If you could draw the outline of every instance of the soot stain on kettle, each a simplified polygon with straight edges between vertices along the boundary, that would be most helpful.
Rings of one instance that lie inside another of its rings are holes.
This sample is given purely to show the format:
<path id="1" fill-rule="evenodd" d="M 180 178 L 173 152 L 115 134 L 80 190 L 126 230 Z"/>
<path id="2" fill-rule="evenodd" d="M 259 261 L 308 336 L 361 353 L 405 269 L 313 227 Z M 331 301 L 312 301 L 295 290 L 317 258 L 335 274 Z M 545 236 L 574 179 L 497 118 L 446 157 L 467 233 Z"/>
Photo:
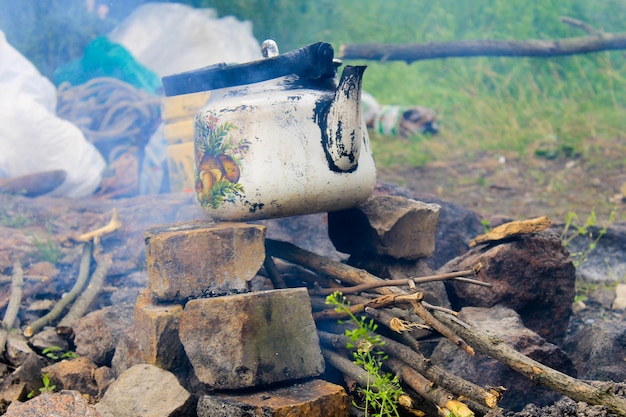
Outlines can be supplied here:
<path id="1" fill-rule="evenodd" d="M 358 163 L 354 164 L 356 157 L 353 151 L 347 151 L 343 140 L 343 124 L 340 120 L 336 127 L 335 138 L 331 134 L 330 128 L 328 125 L 328 114 L 333 103 L 331 99 L 321 99 L 316 104 L 314 111 L 314 120 L 320 129 L 321 135 L 321 142 L 328 165 L 331 170 L 338 173 L 350 173 L 355 171 L 358 167 Z M 331 152 L 333 148 L 337 149 L 339 158 L 347 157 L 350 162 L 353 166 L 346 170 L 336 165 Z M 351 142 L 353 145 L 355 138 L 354 129 L 350 134 L 351 138 Z M 352 145 L 350 149 L 355 149 Z"/>

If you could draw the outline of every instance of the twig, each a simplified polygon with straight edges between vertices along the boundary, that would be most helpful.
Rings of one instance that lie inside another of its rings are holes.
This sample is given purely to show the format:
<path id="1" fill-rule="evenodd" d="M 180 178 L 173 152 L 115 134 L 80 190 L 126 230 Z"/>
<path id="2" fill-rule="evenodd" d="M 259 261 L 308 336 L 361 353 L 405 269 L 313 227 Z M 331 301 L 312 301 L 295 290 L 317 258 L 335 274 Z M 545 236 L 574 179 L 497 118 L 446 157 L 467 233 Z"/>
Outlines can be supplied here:
<path id="1" fill-rule="evenodd" d="M 590 35 L 594 35 L 601 36 L 602 32 L 596 29 L 587 23 L 580 21 L 580 20 L 565 16 L 561 16 L 559 20 L 563 23 L 576 28 L 581 29 L 588 33 Z"/>
<path id="2" fill-rule="evenodd" d="M 420 300 L 423 298 L 423 293 L 419 292 L 411 294 L 406 294 L 384 295 L 368 301 L 362 304 L 357 304 L 349 306 L 350 312 L 354 314 L 361 312 L 366 308 L 381 308 L 400 303 L 409 303 L 413 301 Z M 341 319 L 348 316 L 347 312 L 339 312 L 332 309 L 326 309 L 313 314 L 314 320 L 337 319 Z"/>
<path id="3" fill-rule="evenodd" d="M 272 257 L 267 254 L 264 261 L 264 267 L 274 287 L 278 289 L 283 288 L 287 288 L 287 285 L 284 280 Z"/>
<path id="4" fill-rule="evenodd" d="M 4 353 L 9 330 L 13 327 L 18 313 L 22 298 L 23 274 L 21 263 L 17 257 L 13 260 L 13 267 L 11 291 L 10 299 L 0 326 L 0 356 Z"/>
<path id="5" fill-rule="evenodd" d="M 10 299 L 3 318 L 2 323 L 3 328 L 7 329 L 11 329 L 13 326 L 19 310 L 22 298 L 23 276 L 23 271 L 21 263 L 16 257 L 13 263 L 13 269 Z"/>
<path id="6" fill-rule="evenodd" d="M 549 388 L 559 393 L 567 396 L 577 401 L 582 401 L 594 405 L 603 405 L 611 412 L 620 416 L 626 416 L 626 399 L 592 386 L 533 360 L 520 353 L 496 337 L 485 335 L 455 317 L 443 313 L 435 312 L 435 316 L 473 344 L 480 351 L 498 360 L 518 372 L 528 377 L 534 382 Z"/>
<path id="7" fill-rule="evenodd" d="M 420 302 L 410 301 L 411 304 L 415 312 L 425 323 L 429 325 L 435 330 L 448 339 L 457 346 L 473 357 L 475 354 L 474 349 L 465 342 L 462 338 L 457 335 L 449 328 L 436 319 Z"/>
<path id="8" fill-rule="evenodd" d="M 493 284 L 472 279 L 462 278 L 471 275 L 475 275 L 476 271 L 474 268 L 470 270 L 465 270 L 415 278 L 410 278 L 391 280 L 386 280 L 379 282 L 370 282 L 350 287 L 332 288 L 319 288 L 310 290 L 310 293 L 316 295 L 328 295 L 338 290 L 344 294 L 354 294 L 356 293 L 386 286 L 399 286 L 424 283 L 428 282 L 441 281 L 452 279 L 456 279 L 471 283 L 488 287 L 492 287 Z"/>
<path id="9" fill-rule="evenodd" d="M 41 329 L 59 317 L 63 311 L 78 295 L 87 281 L 88 280 L 91 261 L 92 249 L 92 245 L 89 243 L 83 243 L 83 248 L 78 277 L 69 293 L 68 293 L 56 303 L 52 310 L 42 317 L 38 319 L 25 328 L 24 332 L 24 336 L 31 337 Z"/>
<path id="10" fill-rule="evenodd" d="M 474 384 L 444 370 L 427 359 L 422 354 L 411 349 L 405 345 L 383 336 L 379 336 L 384 343 L 380 348 L 388 354 L 408 364 L 431 381 L 435 381 L 447 390 L 456 394 L 466 396 L 490 408 L 496 408 L 499 397 L 498 393 L 486 390 Z M 351 341 L 349 337 L 344 335 L 340 335 L 318 330 L 319 337 L 322 342 L 338 348 L 344 348 Z"/>
<path id="11" fill-rule="evenodd" d="M 92 276 L 88 286 L 72 306 L 70 310 L 56 327 L 71 327 L 75 320 L 84 316 L 88 310 L 89 307 L 102 288 L 109 269 L 112 263 L 112 258 L 110 254 L 104 254 L 100 260 L 96 259 L 97 263 L 97 266 Z"/>
<path id="12" fill-rule="evenodd" d="M 340 262 L 334 261 L 301 248 L 287 242 L 283 242 L 270 239 L 266 239 L 266 253 L 272 256 L 277 257 L 302 266 L 313 271 L 323 275 L 331 276 L 345 282 L 355 285 L 373 282 L 385 282 L 382 279 L 371 274 L 364 270 L 349 266 Z M 398 294 L 407 292 L 397 288 L 382 287 L 375 290 L 382 294 Z"/>
<path id="13" fill-rule="evenodd" d="M 90 232 L 85 233 L 75 237 L 69 237 L 65 239 L 63 243 L 67 243 L 90 242 L 93 240 L 94 244 L 97 245 L 102 237 L 117 230 L 122 227 L 122 223 L 119 219 L 118 214 L 116 209 L 113 209 L 112 217 L 108 224 Z"/>

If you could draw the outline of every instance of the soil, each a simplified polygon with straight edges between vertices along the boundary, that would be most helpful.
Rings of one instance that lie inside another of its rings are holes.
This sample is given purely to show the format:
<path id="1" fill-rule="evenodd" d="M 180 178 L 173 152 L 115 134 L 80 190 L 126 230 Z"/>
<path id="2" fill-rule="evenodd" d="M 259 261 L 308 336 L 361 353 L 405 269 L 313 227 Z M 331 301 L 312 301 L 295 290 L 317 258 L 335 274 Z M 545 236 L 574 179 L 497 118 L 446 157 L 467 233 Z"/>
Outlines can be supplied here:
<path id="1" fill-rule="evenodd" d="M 546 215 L 555 223 L 563 223 L 568 212 L 576 213 L 582 223 L 593 211 L 600 223 L 609 223 L 611 212 L 615 212 L 615 221 L 626 222 L 626 139 L 617 139 L 609 144 L 605 143 L 600 147 L 588 149 L 585 154 L 563 155 L 557 153 L 544 156 L 528 155 L 524 157 L 482 153 L 456 160 L 434 162 L 415 168 L 405 167 L 379 168 L 379 176 L 383 180 L 401 185 L 412 190 L 434 194 L 444 200 L 450 201 L 483 214 L 486 218 L 503 216 L 514 219 L 531 218 Z"/>

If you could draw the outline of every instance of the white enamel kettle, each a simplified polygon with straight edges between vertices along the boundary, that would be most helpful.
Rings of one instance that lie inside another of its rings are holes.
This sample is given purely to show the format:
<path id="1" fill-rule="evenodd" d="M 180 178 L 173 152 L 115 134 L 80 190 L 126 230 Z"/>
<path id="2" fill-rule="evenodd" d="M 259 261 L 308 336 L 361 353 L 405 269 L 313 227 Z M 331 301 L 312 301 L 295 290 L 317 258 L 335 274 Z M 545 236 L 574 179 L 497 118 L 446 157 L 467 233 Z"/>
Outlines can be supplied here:
<path id="1" fill-rule="evenodd" d="M 333 59 L 332 45 L 321 42 L 280 55 L 272 40 L 263 44 L 266 58 L 255 62 L 233 65 L 220 64 L 163 78 L 163 84 L 166 96 L 210 91 L 210 100 L 196 115 L 194 132 L 195 188 L 199 202 L 214 219 L 231 220 L 251 220 L 340 210 L 352 207 L 366 200 L 372 192 L 376 179 L 376 171 L 371 148 L 361 109 L 361 85 L 365 66 L 346 66 L 338 83 L 336 70 L 341 63 Z"/>

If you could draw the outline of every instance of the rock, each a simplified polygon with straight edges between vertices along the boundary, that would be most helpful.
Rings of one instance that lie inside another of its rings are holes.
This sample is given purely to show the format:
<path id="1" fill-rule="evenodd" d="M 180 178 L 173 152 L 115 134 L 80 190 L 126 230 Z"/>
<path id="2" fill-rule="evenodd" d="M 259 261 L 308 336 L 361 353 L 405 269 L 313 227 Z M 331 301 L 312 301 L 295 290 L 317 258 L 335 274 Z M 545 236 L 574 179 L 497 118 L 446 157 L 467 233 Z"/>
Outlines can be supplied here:
<path id="1" fill-rule="evenodd" d="M 186 305 L 180 318 L 179 336 L 197 378 L 212 389 L 234 389 L 264 385 L 320 375 L 324 370 L 324 363 L 314 322 L 312 316 L 310 302 L 306 288 L 271 290 L 252 293 L 191 300 Z"/>
<path id="2" fill-rule="evenodd" d="M 607 321 L 598 320 L 588 325 L 566 340 L 564 349 L 569 352 L 582 379 L 609 381 L 626 381 L 626 327 L 623 322 Z"/>
<path id="3" fill-rule="evenodd" d="M 75 337 L 76 353 L 80 356 L 84 356 L 90 359 L 99 366 L 110 365 L 116 348 L 122 335 L 127 334 L 132 331 L 134 305 L 126 304 L 111 306 L 90 313 L 84 317 L 77 320 L 73 326 Z"/>
<path id="4" fill-rule="evenodd" d="M 500 362 L 478 352 L 474 358 L 465 354 L 447 340 L 442 340 L 437 346 L 430 357 L 432 361 L 458 376 L 469 380 L 482 386 L 504 386 L 507 390 L 499 404 L 503 407 L 516 410 L 531 402 L 541 406 L 554 401 L 561 396 L 555 392 L 539 386 L 526 377 L 512 370 Z M 547 342 L 536 333 L 524 327 L 519 315 L 509 308 L 500 305 L 489 308 L 465 307 L 460 311 L 460 319 L 470 324 L 478 330 L 491 336 L 497 337 L 528 357 L 567 374 L 575 376 L 576 372 L 573 364 L 566 354 L 557 346 Z"/>
<path id="5" fill-rule="evenodd" d="M 146 362 L 142 355 L 140 348 L 135 336 L 136 334 L 135 326 L 132 326 L 128 333 L 121 334 L 117 345 L 115 349 L 113 357 L 111 361 L 111 367 L 115 375 L 119 375 L 133 366 L 139 364 L 145 364 Z"/>
<path id="6" fill-rule="evenodd" d="M 106 391 L 110 385 L 115 379 L 115 373 L 110 367 L 103 366 L 96 369 L 93 374 L 94 381 L 95 381 L 98 388 L 98 398 L 101 398 Z"/>
<path id="7" fill-rule="evenodd" d="M 339 251 L 358 257 L 382 256 L 397 259 L 413 260 L 429 257 L 435 250 L 435 232 L 439 215 L 440 206 L 435 204 L 429 204 L 398 196 L 379 196 L 372 196 L 365 202 L 354 208 L 328 213 L 329 235 L 331 240 Z"/>
<path id="8" fill-rule="evenodd" d="M 463 254 L 468 251 L 468 245 L 471 239 L 484 232 L 484 228 L 477 213 L 450 202 L 444 201 L 430 194 L 414 192 L 399 186 L 379 181 L 375 186 L 374 195 L 397 195 L 428 203 L 433 203 L 440 206 L 438 222 L 435 239 L 436 243 L 435 251 L 428 260 L 429 264 L 435 270 L 454 258 Z"/>
<path id="9" fill-rule="evenodd" d="M 38 396 L 24 403 L 12 403 L 8 408 L 4 416 L 9 417 L 42 416 L 67 417 L 102 417 L 78 391 L 69 391 L 65 390 L 55 393 L 46 393 Z"/>
<path id="10" fill-rule="evenodd" d="M 588 295 L 589 300 L 595 302 L 599 304 L 604 308 L 610 308 L 615 300 L 617 295 L 615 291 L 608 288 L 599 288 L 589 292 Z"/>
<path id="11" fill-rule="evenodd" d="M 343 387 L 318 379 L 307 382 L 292 384 L 288 386 L 250 392 L 239 392 L 217 393 L 202 396 L 198 402 L 197 411 L 198 417 L 285 417 L 289 416 L 306 417 L 349 417 L 350 401 Z"/>
<path id="12" fill-rule="evenodd" d="M 10 331 L 9 331 L 7 336 L 6 345 L 6 357 L 10 364 L 16 367 L 22 365 L 27 359 L 30 355 L 34 353 L 30 347 L 26 338 L 20 334 Z"/>
<path id="13" fill-rule="evenodd" d="M 69 344 L 66 339 L 62 337 L 57 333 L 56 328 L 50 326 L 46 326 L 41 331 L 37 333 L 28 340 L 29 344 L 38 351 L 40 352 L 47 348 L 54 347 L 58 347 L 63 352 L 67 352 L 69 349 Z"/>
<path id="14" fill-rule="evenodd" d="M 265 226 L 242 223 L 231 223 L 189 222 L 148 229 L 145 234 L 147 263 L 149 278 L 149 287 L 154 298 L 159 301 L 184 301 L 189 298 L 205 296 L 209 294 L 219 294 L 233 291 L 240 292 L 248 289 L 248 283 L 260 269 L 265 258 L 265 250 L 264 246 Z"/>
<path id="15" fill-rule="evenodd" d="M 47 365 L 46 361 L 33 351 L 27 358 L 25 362 L 3 380 L 0 386 L 0 399 L 5 402 L 22 401 L 26 400 L 26 396 L 32 391 L 37 392 L 43 385 L 41 370 Z"/>
<path id="16" fill-rule="evenodd" d="M 598 236 L 602 228 L 597 226 L 588 227 L 588 235 L 577 236 L 568 244 L 568 250 L 572 253 L 583 253 L 588 252 L 586 262 L 584 262 L 577 267 L 577 274 L 582 278 L 588 281 L 597 281 L 601 282 L 610 281 L 617 281 L 626 275 L 626 251 L 622 248 L 626 247 L 626 224 L 623 223 L 619 224 L 612 224 L 607 228 L 605 233 L 595 244 L 593 250 L 589 251 L 590 247 Z M 563 225 L 558 225 L 553 228 L 558 235 L 563 229 Z M 589 234 L 593 235 L 590 239 Z"/>
<path id="17" fill-rule="evenodd" d="M 193 410 L 195 403 L 193 396 L 181 386 L 174 375 L 169 372 L 148 364 L 140 364 L 132 367 L 120 375 L 116 381 L 112 383 L 99 403 L 94 406 L 102 417 L 161 417 L 193 415 Z"/>
<path id="18" fill-rule="evenodd" d="M 186 356 L 178 335 L 179 321 L 183 308 L 178 304 L 154 304 L 148 293 L 142 293 L 135 304 L 135 333 L 137 338 L 139 350 L 144 360 L 148 363 L 167 370 L 172 370 L 180 366 L 185 362 Z"/>
<path id="19" fill-rule="evenodd" d="M 575 293 L 575 270 L 568 253 L 563 247 L 559 238 L 546 232 L 542 232 L 535 235 L 525 235 L 506 243 L 476 247 L 445 265 L 437 272 L 442 273 L 472 268 L 479 263 L 484 264 L 476 278 L 494 284 L 492 289 L 456 281 L 451 281 L 446 283 L 453 309 L 458 309 L 465 306 L 487 307 L 502 304 L 519 313 L 525 325 L 547 340 L 558 344 L 563 341 L 567 328 Z"/>
<path id="20" fill-rule="evenodd" d="M 48 366 L 40 371 L 49 375 L 51 385 L 54 384 L 57 390 L 73 390 L 93 397 L 97 395 L 99 391 L 98 387 L 93 375 L 95 371 L 98 367 L 92 361 L 85 357 L 82 357 L 70 360 L 64 360 Z"/>

